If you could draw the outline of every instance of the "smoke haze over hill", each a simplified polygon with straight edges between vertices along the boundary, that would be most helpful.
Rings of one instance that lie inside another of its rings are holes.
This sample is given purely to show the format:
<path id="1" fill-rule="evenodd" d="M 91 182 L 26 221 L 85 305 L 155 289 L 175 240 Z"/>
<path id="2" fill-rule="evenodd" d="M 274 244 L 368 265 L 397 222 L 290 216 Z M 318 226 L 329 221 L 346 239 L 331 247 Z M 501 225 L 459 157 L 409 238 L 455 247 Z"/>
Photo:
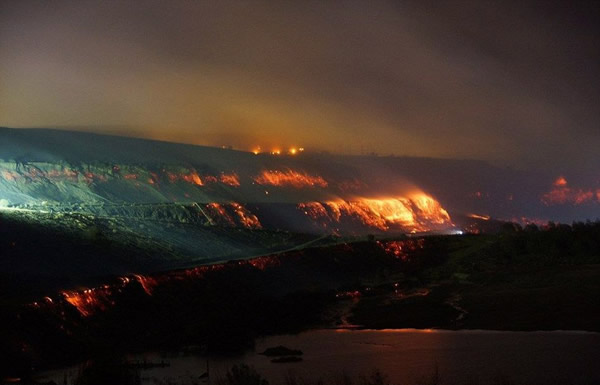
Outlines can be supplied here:
<path id="1" fill-rule="evenodd" d="M 600 133 L 598 60 L 598 3 L 588 1 L 558 5 L 543 1 L 527 1 L 514 4 L 483 1 L 439 4 L 418 1 L 394 2 L 295 3 L 247 2 L 225 1 L 214 4 L 180 1 L 115 2 L 73 1 L 41 2 L 2 2 L 0 16 L 0 125 L 15 127 L 58 127 L 216 146 L 229 145 L 247 150 L 259 145 L 266 149 L 295 146 L 341 153 L 370 153 L 447 158 L 470 158 L 558 175 L 580 173 L 594 183 L 598 181 Z"/>

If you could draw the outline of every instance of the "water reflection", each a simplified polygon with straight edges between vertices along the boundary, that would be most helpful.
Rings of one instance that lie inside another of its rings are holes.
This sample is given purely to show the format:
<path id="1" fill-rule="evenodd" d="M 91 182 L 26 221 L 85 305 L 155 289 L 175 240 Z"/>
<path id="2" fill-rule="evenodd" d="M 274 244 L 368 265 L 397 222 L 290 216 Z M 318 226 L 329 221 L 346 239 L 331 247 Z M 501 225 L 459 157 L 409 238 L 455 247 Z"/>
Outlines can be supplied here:
<path id="1" fill-rule="evenodd" d="M 236 358 L 210 358 L 211 379 L 223 375 L 230 366 L 242 362 L 253 366 L 274 385 L 284 383 L 285 375 L 290 371 L 309 379 L 338 377 L 343 372 L 355 377 L 377 368 L 389 376 L 391 383 L 412 384 L 429 375 L 437 368 L 444 383 L 448 384 L 477 383 L 483 384 L 492 383 L 500 376 L 511 379 L 515 384 L 581 384 L 600 383 L 600 334 L 580 332 L 531 332 L 449 331 L 401 329 L 376 331 L 364 330 L 317 330 L 299 334 L 268 337 L 257 341 L 255 352 L 261 352 L 270 347 L 281 345 L 304 351 L 302 362 L 278 364 L 271 363 L 270 358 L 250 352 Z M 135 360 L 158 361 L 167 359 L 170 363 L 169 367 L 148 369 L 141 372 L 141 379 L 143 384 L 173 381 L 183 384 L 193 384 L 206 369 L 206 357 L 199 355 L 185 355 L 167 356 L 156 353 L 147 353 L 130 357 Z M 46 377 L 62 384 L 65 371 L 50 372 Z"/>

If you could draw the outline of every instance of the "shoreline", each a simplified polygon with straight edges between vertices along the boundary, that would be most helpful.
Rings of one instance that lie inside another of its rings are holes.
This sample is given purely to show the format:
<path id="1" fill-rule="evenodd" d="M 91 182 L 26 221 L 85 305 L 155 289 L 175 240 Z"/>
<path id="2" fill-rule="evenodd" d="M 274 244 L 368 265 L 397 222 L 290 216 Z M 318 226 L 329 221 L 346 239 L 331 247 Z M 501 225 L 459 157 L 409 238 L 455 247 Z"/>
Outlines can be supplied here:
<path id="1" fill-rule="evenodd" d="M 569 341 L 577 345 L 586 346 L 588 351 L 598 338 L 600 333 L 575 331 L 545 331 L 523 332 L 476 330 L 409 329 L 359 330 L 317 328 L 293 334 L 288 333 L 259 337 L 256 346 L 234 356 L 224 356 L 193 351 L 191 353 L 183 347 L 173 351 L 152 350 L 128 355 L 128 362 L 157 362 L 162 360 L 169 365 L 164 368 L 154 368 L 144 371 L 146 378 L 158 380 L 172 376 L 182 370 L 203 370 L 203 363 L 210 359 L 211 370 L 215 369 L 215 374 L 223 373 L 234 365 L 249 365 L 270 379 L 276 379 L 291 366 L 271 366 L 269 357 L 265 358 L 259 353 L 266 348 L 280 345 L 295 349 L 301 349 L 306 359 L 298 366 L 294 366 L 300 375 L 313 372 L 315 376 L 324 376 L 322 359 L 331 364 L 333 369 L 342 373 L 345 367 L 354 373 L 367 373 L 368 368 L 359 362 L 375 355 L 383 354 L 388 358 L 397 355 L 413 355 L 414 346 L 423 346 L 418 355 L 423 359 L 433 362 L 441 355 L 450 359 L 454 348 L 471 346 L 464 354 L 475 357 L 483 353 L 486 361 L 495 362 L 496 358 L 485 354 L 494 350 L 494 346 L 498 343 L 517 349 L 519 345 L 524 343 L 528 346 L 551 346 L 556 343 L 562 346 Z M 77 364 L 37 372 L 30 378 L 40 384 L 77 374 L 87 362 L 83 361 Z M 470 364 L 459 364 L 455 367 L 446 362 L 440 366 L 443 374 L 452 377 L 459 373 L 469 374 Z M 521 362 L 508 356 L 500 360 L 507 376 L 518 378 L 523 375 L 516 366 L 512 369 L 511 362 Z M 385 360 L 380 362 L 382 371 L 394 377 L 400 374 L 390 367 L 390 362 Z M 413 365 L 408 361 L 404 368 L 412 372 L 422 370 L 423 365 Z M 383 346 L 386 350 L 376 349 L 370 346 Z M 353 355 L 347 356 L 348 349 L 352 349 Z M 447 336 L 439 340 L 435 334 Z M 552 362 L 553 358 L 546 356 L 545 360 Z M 524 353 L 524 360 L 529 356 Z"/>
<path id="2" fill-rule="evenodd" d="M 495 235 L 454 237 L 428 237 L 417 240 L 365 241 L 342 245 L 304 249 L 244 262 L 239 261 L 170 274 L 163 277 L 136 277 L 117 287 L 68 294 L 68 298 L 6 310 L 5 332 L 16 326 L 24 326 L 22 334 L 4 336 L 10 348 L 2 376 L 25 378 L 36 370 L 64 367 L 81 361 L 82 357 L 115 357 L 133 352 L 176 350 L 185 345 L 208 346 L 211 353 L 230 355 L 248 351 L 258 339 L 285 334 L 295 334 L 323 329 L 341 331 L 374 331 L 394 333 L 461 333 L 484 334 L 506 333 L 598 335 L 598 302 L 600 262 L 593 252 L 553 260 L 534 248 L 533 252 L 520 247 L 528 242 L 537 247 L 541 244 L 552 250 L 563 235 L 558 229 L 545 232 L 522 232 Z M 598 225 L 591 224 L 569 236 L 593 238 Z M 404 250 L 400 256 L 390 252 L 391 245 Z M 20 350 L 19 339 L 27 344 L 28 350 Z M 468 316 L 460 317 L 459 306 Z"/>
<path id="3" fill-rule="evenodd" d="M 281 333 L 262 336 L 255 338 L 255 342 L 262 341 L 272 338 L 295 336 L 299 335 L 333 331 L 343 333 L 384 333 L 429 334 L 433 333 L 448 334 L 536 334 L 540 335 L 547 334 L 558 335 L 556 334 L 569 335 L 600 335 L 599 331 L 571 330 L 533 330 L 529 331 L 517 330 L 461 329 L 454 330 L 450 329 L 422 328 L 400 328 L 396 329 L 392 328 L 383 329 L 361 328 L 329 328 L 324 327 L 305 330 L 295 333 Z M 59 366 L 45 369 L 32 375 L 34 379 L 39 377 L 46 373 L 71 369 L 75 370 L 87 362 L 94 359 L 92 357 L 82 361 L 64 366 Z M 183 345 L 177 348 L 164 350 L 158 349 L 153 349 L 141 352 L 134 352 L 122 353 L 126 356 L 133 356 L 144 354 L 179 353 L 186 351 L 187 346 Z M 255 352 L 253 347 L 242 351 L 230 356 L 225 356 L 218 354 L 190 354 L 191 356 L 219 358 L 229 357 L 230 358 L 243 357 L 250 353 Z"/>

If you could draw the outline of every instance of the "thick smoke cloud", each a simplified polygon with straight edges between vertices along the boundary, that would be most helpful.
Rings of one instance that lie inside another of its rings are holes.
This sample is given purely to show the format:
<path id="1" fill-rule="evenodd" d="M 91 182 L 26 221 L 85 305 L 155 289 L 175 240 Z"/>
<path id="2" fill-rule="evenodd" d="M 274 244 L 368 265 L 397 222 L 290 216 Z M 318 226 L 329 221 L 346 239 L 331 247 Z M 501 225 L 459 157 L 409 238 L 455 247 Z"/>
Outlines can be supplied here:
<path id="1" fill-rule="evenodd" d="M 522 168 L 546 169 L 551 173 L 598 175 L 600 141 L 598 19 L 598 3 L 566 2 L 558 7 L 542 2 L 421 2 L 313 2 L 63 1 L 4 1 L 0 6 L 0 125 L 18 127 L 66 127 L 202 144 L 227 144 L 247 149 L 253 146 L 302 145 L 308 148 L 338 152 L 363 152 L 457 158 L 477 158 Z"/>

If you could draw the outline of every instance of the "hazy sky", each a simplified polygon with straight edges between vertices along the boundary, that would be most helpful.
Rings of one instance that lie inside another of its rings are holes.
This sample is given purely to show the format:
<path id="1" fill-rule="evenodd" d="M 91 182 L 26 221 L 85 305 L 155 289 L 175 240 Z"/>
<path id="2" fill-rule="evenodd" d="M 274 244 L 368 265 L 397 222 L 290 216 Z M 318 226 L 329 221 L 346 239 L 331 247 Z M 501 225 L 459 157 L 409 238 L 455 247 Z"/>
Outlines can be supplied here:
<path id="1" fill-rule="evenodd" d="M 73 128 L 202 144 L 230 144 L 238 147 L 296 145 L 336 152 L 375 152 L 387 154 L 483 159 L 525 168 L 584 169 L 600 173 L 600 91 L 599 2 L 564 1 L 559 6 L 550 1 L 398 1 L 392 2 L 358 1 L 65 1 L 0 0 L 0 125 L 14 127 L 52 127 Z"/>

